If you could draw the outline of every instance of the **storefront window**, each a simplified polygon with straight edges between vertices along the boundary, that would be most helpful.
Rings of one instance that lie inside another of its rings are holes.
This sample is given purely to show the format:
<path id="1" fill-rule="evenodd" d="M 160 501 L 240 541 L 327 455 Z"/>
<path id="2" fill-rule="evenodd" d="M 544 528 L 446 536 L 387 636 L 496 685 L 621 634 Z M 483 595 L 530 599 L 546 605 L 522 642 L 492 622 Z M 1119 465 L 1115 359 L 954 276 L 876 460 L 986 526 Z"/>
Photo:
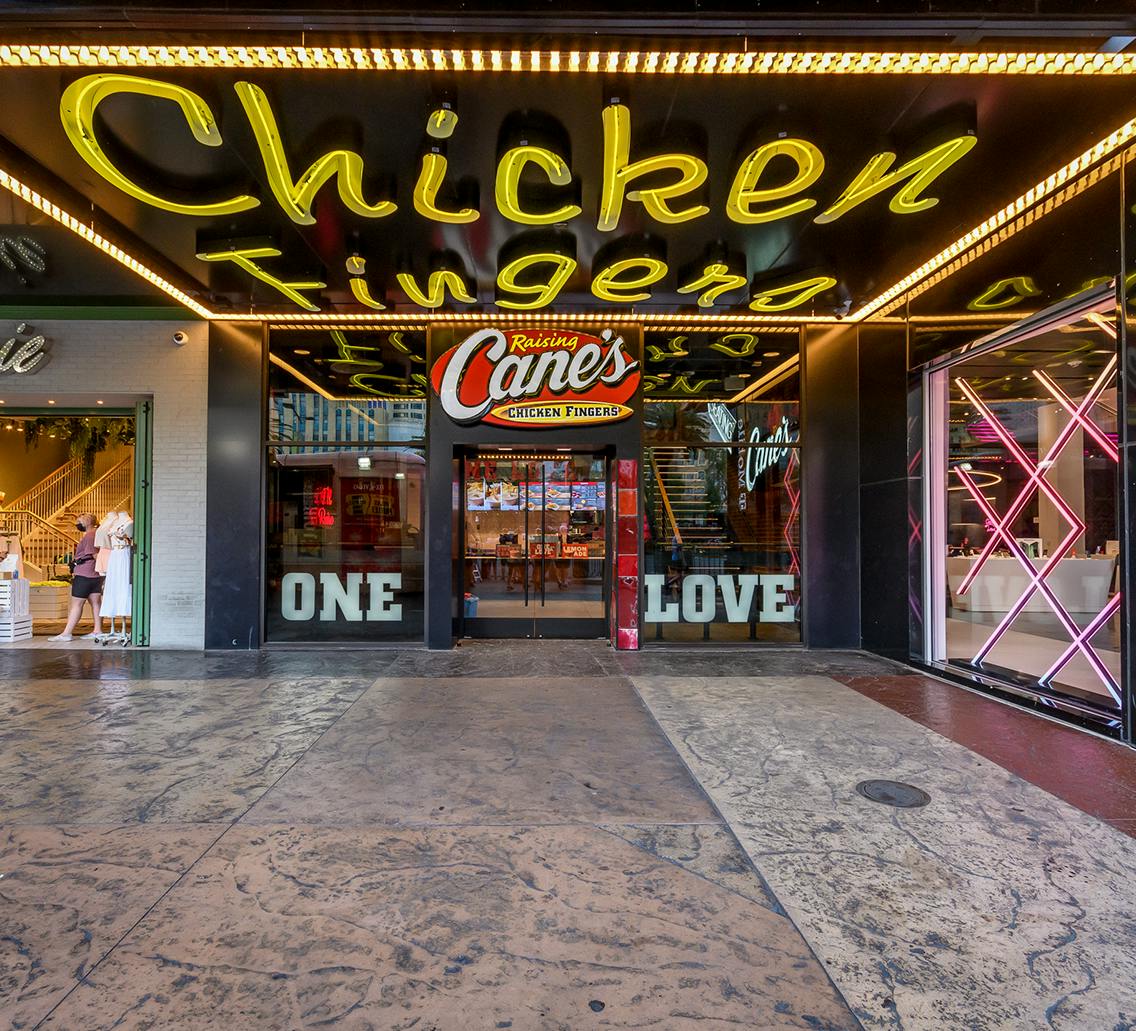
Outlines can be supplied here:
<path id="1" fill-rule="evenodd" d="M 1011 330 L 931 375 L 929 391 L 935 434 L 932 439 L 933 505 L 940 520 L 932 542 L 935 591 L 940 605 L 934 625 L 933 657 L 950 665 L 1106 710 L 1120 708 L 1120 599 L 1117 576 L 1120 530 L 1118 525 L 1117 360 L 1115 321 L 1110 300 L 1095 310 Z"/>
<path id="2" fill-rule="evenodd" d="M 267 642 L 369 642 L 422 640 L 424 631 L 424 570 L 425 398 L 414 372 L 420 367 L 416 346 L 425 344 L 410 333 L 275 332 L 271 338 L 268 408 L 265 623 Z"/>
<path id="3" fill-rule="evenodd" d="M 651 400 L 644 413 L 645 561 L 643 613 L 644 641 L 759 641 L 787 643 L 800 642 L 800 451 L 798 378 L 795 368 L 752 392 L 752 399 Z M 735 359 L 717 378 L 734 380 L 747 362 Z"/>

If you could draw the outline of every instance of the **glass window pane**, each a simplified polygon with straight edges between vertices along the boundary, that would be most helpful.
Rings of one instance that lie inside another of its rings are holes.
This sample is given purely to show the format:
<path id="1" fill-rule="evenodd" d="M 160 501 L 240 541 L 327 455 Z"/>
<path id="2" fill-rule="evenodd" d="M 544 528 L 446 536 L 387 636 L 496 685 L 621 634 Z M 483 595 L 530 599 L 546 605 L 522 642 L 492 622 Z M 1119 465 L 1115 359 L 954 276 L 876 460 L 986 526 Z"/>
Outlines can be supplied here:
<path id="1" fill-rule="evenodd" d="M 949 368 L 947 463 L 944 505 L 946 514 L 946 661 L 1116 708 L 1120 666 L 1117 567 L 1118 544 L 1117 361 L 1113 322 L 1095 314 L 1004 347 L 965 359 Z"/>
<path id="2" fill-rule="evenodd" d="M 421 449 L 390 447 L 356 449 L 313 446 L 280 446 L 267 449 L 268 489 L 266 552 L 266 640 L 271 641 L 402 641 L 423 639 L 423 531 L 424 453 Z"/>
<path id="3" fill-rule="evenodd" d="M 360 443 L 425 440 L 425 334 L 399 331 L 348 330 L 298 331 L 272 331 L 269 348 L 268 440 L 289 442 Z"/>
<path id="4" fill-rule="evenodd" d="M 800 449 L 794 446 L 716 447 L 663 445 L 647 448 L 644 465 L 646 520 L 644 598 L 644 641 L 772 641 L 785 643 L 800 642 Z"/>

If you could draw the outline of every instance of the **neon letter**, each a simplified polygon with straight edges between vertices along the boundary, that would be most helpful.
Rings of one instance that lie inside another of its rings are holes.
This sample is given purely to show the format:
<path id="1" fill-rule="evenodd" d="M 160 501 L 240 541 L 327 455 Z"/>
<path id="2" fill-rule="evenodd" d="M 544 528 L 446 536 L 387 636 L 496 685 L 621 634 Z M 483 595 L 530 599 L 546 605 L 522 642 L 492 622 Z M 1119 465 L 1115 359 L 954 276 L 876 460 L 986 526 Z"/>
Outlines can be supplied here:
<path id="1" fill-rule="evenodd" d="M 305 289 L 322 289 L 326 287 L 325 283 L 317 281 L 286 282 L 271 274 L 253 259 L 280 256 L 282 252 L 275 247 L 253 247 L 212 252 L 197 253 L 197 258 L 204 261 L 230 261 L 259 280 L 271 286 L 300 306 L 310 311 L 320 311 L 319 307 L 297 291 Z"/>
<path id="2" fill-rule="evenodd" d="M 1040 295 L 1041 291 L 1030 276 L 1018 276 L 999 279 L 993 283 L 977 297 L 968 303 L 967 308 L 974 311 L 998 310 L 1012 307 L 1027 297 Z M 999 294 L 1003 295 L 1000 299 Z"/>
<path id="3" fill-rule="evenodd" d="M 387 199 L 369 205 L 362 196 L 363 161 L 360 155 L 348 150 L 334 150 L 317 159 L 295 182 L 292 178 L 276 119 L 264 91 L 252 83 L 238 81 L 234 86 L 254 133 L 271 188 L 282 208 L 295 223 L 311 226 L 316 221 L 311 211 L 315 196 L 328 179 L 336 177 L 339 195 L 345 206 L 360 216 L 377 218 L 392 214 L 397 206 Z"/>
<path id="4" fill-rule="evenodd" d="M 760 312 L 776 312 L 785 311 L 800 305 L 820 293 L 836 285 L 836 279 L 828 276 L 819 276 L 814 278 L 802 280 L 798 282 L 761 291 L 754 296 L 749 306 L 752 310 Z M 781 302 L 775 302 L 774 298 L 782 297 L 787 294 L 791 295 Z"/>
<path id="5" fill-rule="evenodd" d="M 499 299 L 495 302 L 497 306 L 514 309 L 534 309 L 544 307 L 554 300 L 577 267 L 577 261 L 569 256 L 552 253 L 539 253 L 519 257 L 500 269 L 497 278 L 497 285 L 500 290 L 518 294 L 534 296 L 531 301 L 514 301 Z M 517 276 L 532 266 L 545 263 L 552 264 L 554 268 L 546 283 L 523 284 L 517 283 Z"/>
<path id="6" fill-rule="evenodd" d="M 713 306 L 719 296 L 729 291 L 745 287 L 748 283 L 745 277 L 731 272 L 725 263 L 713 263 L 705 266 L 702 275 L 688 283 L 677 288 L 678 293 L 693 293 L 702 290 L 697 301 L 698 306 L 704 308 Z"/>
<path id="7" fill-rule="evenodd" d="M 890 209 L 897 213 L 912 213 L 928 209 L 938 203 L 938 198 L 919 198 L 919 193 L 937 177 L 971 150 L 977 143 L 977 136 L 967 135 L 954 138 L 927 151 L 894 170 L 888 172 L 898 156 L 892 152 L 883 152 L 872 157 L 864 168 L 832 206 L 814 220 L 818 223 L 833 222 L 854 207 L 908 177 L 912 178 L 889 202 Z"/>
<path id="8" fill-rule="evenodd" d="M 665 262 L 655 258 L 645 257 L 635 257 L 616 261 L 602 269 L 596 274 L 591 285 L 591 292 L 596 296 L 606 300 L 624 302 L 648 299 L 651 295 L 649 291 L 628 294 L 616 292 L 622 290 L 640 290 L 661 280 L 668 273 L 668 267 Z M 636 268 L 642 268 L 646 270 L 642 275 L 623 280 L 619 279 L 620 274 Z"/>
<path id="9" fill-rule="evenodd" d="M 447 157 L 431 150 L 423 155 L 422 166 L 413 194 L 414 209 L 425 217 L 437 221 L 456 224 L 475 222 L 479 217 L 479 211 L 466 207 L 454 212 L 446 211 L 437 207 L 437 194 L 444 180 L 448 166 Z"/>
<path id="10" fill-rule="evenodd" d="M 669 206 L 669 201 L 695 190 L 706 181 L 707 165 L 695 156 L 679 153 L 659 155 L 630 163 L 630 110 L 622 104 L 613 104 L 604 108 L 602 115 L 604 131 L 604 171 L 597 225 L 600 231 L 613 231 L 618 225 L 625 193 L 628 199 L 640 201 L 656 221 L 671 224 L 684 222 L 708 214 L 709 207 L 700 204 L 674 212 Z M 626 192 L 627 185 L 633 180 L 665 169 L 679 172 L 678 180 L 669 185 Z"/>
<path id="11" fill-rule="evenodd" d="M 730 190 L 726 208 L 728 217 L 735 222 L 753 224 L 773 221 L 814 207 L 817 202 L 813 199 L 805 198 L 763 211 L 752 211 L 752 204 L 783 199 L 806 189 L 814 183 L 823 171 L 825 162 L 822 154 L 816 146 L 804 140 L 787 138 L 764 144 L 749 154 L 740 165 Z M 792 179 L 780 186 L 757 189 L 757 184 L 771 160 L 779 155 L 788 157 L 796 163 L 797 171 Z"/>
<path id="12" fill-rule="evenodd" d="M 450 270 L 436 270 L 430 274 L 426 293 L 419 287 L 413 275 L 409 273 L 397 273 L 396 279 L 410 298 L 422 307 L 434 308 L 441 306 L 444 302 L 447 289 L 455 299 L 464 303 L 475 303 L 476 298 L 470 295 L 461 274 Z"/>
<path id="13" fill-rule="evenodd" d="M 385 305 L 375 299 L 370 292 L 369 286 L 365 278 L 365 259 L 356 255 L 348 256 L 345 264 L 347 270 L 350 275 L 349 284 L 353 295 L 358 302 L 368 307 L 378 310 L 385 310 Z"/>
<path id="14" fill-rule="evenodd" d="M 63 128 L 79 155 L 101 176 L 120 190 L 152 206 L 175 213 L 199 216 L 230 215 L 256 207 L 260 202 L 253 196 L 239 195 L 226 201 L 203 204 L 184 204 L 162 198 L 142 188 L 122 174 L 103 151 L 96 138 L 93 123 L 96 108 L 107 96 L 127 92 L 173 101 L 178 104 L 195 139 L 204 146 L 217 147 L 223 142 L 211 110 L 200 96 L 183 87 L 155 80 L 120 74 L 97 74 L 83 77 L 66 88 L 61 97 L 60 111 Z"/>
<path id="15" fill-rule="evenodd" d="M 571 183 L 572 175 L 565 161 L 548 149 L 530 145 L 513 147 L 500 160 L 496 174 L 495 193 L 498 208 L 502 215 L 515 222 L 538 225 L 565 222 L 582 213 L 579 205 L 569 204 L 550 212 L 540 214 L 527 212 L 521 209 L 518 195 L 520 177 L 526 164 L 531 162 L 540 166 L 554 185 L 563 186 Z"/>

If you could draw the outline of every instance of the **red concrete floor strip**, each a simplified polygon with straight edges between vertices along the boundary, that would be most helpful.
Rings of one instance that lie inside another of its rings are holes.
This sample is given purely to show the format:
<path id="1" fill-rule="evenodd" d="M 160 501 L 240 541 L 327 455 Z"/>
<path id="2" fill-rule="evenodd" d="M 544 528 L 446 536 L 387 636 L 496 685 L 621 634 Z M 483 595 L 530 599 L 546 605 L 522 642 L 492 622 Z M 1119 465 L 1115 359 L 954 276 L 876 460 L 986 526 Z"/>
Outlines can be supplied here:
<path id="1" fill-rule="evenodd" d="M 1136 751 L 1119 744 L 1043 718 L 1032 713 L 921 674 L 885 676 L 836 676 L 837 681 L 971 750 L 1025 780 L 1131 836 L 1136 838 Z"/>

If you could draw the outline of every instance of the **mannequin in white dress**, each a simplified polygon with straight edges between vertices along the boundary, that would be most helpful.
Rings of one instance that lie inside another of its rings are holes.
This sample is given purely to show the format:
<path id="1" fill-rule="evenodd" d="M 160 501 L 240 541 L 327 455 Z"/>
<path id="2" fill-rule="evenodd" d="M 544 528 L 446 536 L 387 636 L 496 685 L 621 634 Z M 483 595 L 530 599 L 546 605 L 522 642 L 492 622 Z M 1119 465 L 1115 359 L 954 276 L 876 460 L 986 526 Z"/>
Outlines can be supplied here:
<path id="1" fill-rule="evenodd" d="M 115 641 L 124 645 L 129 642 L 126 620 L 131 615 L 132 593 L 131 582 L 133 522 L 128 513 L 119 511 L 117 520 L 109 527 L 108 534 L 110 544 L 101 614 L 111 619 L 111 632 L 103 642 Z M 123 619 L 121 631 L 117 630 L 116 624 L 119 617 Z"/>

